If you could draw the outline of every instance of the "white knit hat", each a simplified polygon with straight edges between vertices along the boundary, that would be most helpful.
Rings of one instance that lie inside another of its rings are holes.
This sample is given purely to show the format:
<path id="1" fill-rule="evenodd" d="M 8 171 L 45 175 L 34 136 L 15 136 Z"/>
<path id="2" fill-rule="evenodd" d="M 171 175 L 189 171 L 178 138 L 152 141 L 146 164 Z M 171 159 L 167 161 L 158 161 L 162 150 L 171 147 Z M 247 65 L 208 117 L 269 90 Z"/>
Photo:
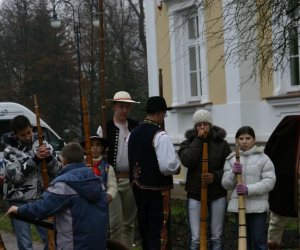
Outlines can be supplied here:
<path id="1" fill-rule="evenodd" d="M 202 122 L 207 122 L 211 124 L 212 126 L 213 124 L 212 117 L 209 111 L 202 109 L 201 110 L 197 110 L 193 115 L 193 120 L 195 125 L 196 124 Z"/>

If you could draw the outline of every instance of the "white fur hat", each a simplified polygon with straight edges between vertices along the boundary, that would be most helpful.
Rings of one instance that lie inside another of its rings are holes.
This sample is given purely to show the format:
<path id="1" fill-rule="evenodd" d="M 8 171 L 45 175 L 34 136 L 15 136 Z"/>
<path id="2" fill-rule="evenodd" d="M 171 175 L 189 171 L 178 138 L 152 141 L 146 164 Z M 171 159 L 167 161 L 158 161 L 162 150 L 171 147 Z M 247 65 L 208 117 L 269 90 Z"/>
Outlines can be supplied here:
<path id="1" fill-rule="evenodd" d="M 209 111 L 202 109 L 201 110 L 197 110 L 193 115 L 193 120 L 195 125 L 196 124 L 202 122 L 207 122 L 211 124 L 212 126 L 213 124 L 212 117 Z"/>

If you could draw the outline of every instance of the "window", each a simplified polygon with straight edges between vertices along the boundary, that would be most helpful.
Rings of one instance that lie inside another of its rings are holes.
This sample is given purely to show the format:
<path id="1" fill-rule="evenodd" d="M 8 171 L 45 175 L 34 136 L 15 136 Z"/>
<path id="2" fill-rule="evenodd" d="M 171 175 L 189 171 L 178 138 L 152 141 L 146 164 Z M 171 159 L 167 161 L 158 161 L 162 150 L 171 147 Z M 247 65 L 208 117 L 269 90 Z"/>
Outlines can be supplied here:
<path id="1" fill-rule="evenodd" d="M 291 86 L 296 86 L 300 84 L 299 71 L 300 71 L 299 64 L 299 50 L 298 41 L 299 43 L 298 36 L 298 28 L 296 27 L 294 27 L 290 29 L 289 34 L 289 38 L 290 58 L 290 72 L 291 82 Z"/>
<path id="2" fill-rule="evenodd" d="M 298 25 L 299 11 L 298 4 L 296 1 L 292 0 L 288 0 L 288 7 L 287 14 L 290 22 L 291 28 L 289 28 L 289 43 L 290 65 L 290 69 L 291 87 L 300 85 L 300 79 L 299 74 L 300 70 L 299 65 L 299 23 Z"/>
<path id="3" fill-rule="evenodd" d="M 282 15 L 282 20 L 274 25 L 274 34 L 287 34 L 282 42 L 283 43 L 287 42 L 285 47 L 287 50 L 286 56 L 282 62 L 282 68 L 274 73 L 274 94 L 275 96 L 288 94 L 292 92 L 300 91 L 300 59 L 299 54 L 300 28 L 298 20 L 299 18 L 299 9 L 297 1 L 292 0 L 288 0 L 288 3 L 286 11 L 286 15 Z M 275 57 L 281 58 L 282 54 L 276 54 L 275 50 Z"/>
<path id="4" fill-rule="evenodd" d="M 196 5 L 194 0 L 179 1 L 170 1 L 169 8 L 169 19 L 170 41 L 170 49 L 173 95 L 173 104 L 177 105 L 186 104 L 190 102 L 208 102 L 208 72 L 207 65 L 205 31 L 204 10 Z"/>
<path id="5" fill-rule="evenodd" d="M 199 27 L 199 20 L 198 16 L 194 16 L 192 17 L 188 17 L 187 25 L 188 33 L 187 31 L 188 35 L 186 46 L 186 48 L 188 52 L 189 62 L 188 66 L 190 89 L 190 96 L 193 97 L 201 97 L 202 93 L 202 89 L 201 68 L 200 44 Z"/>

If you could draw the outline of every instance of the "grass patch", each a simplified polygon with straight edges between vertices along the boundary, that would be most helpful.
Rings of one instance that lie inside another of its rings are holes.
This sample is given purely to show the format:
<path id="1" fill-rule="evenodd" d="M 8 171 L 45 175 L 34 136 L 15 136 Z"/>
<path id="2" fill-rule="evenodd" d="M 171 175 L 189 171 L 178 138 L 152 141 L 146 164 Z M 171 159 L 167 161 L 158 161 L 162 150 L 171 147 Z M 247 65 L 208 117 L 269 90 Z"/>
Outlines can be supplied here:
<path id="1" fill-rule="evenodd" d="M 0 201 L 0 229 L 9 233 L 14 233 L 10 218 L 7 216 L 5 214 L 7 210 L 7 206 L 3 200 L 1 198 Z M 31 225 L 31 230 L 33 242 L 34 241 L 42 242 L 42 241 L 34 225 Z"/>
<path id="2" fill-rule="evenodd" d="M 298 219 L 296 218 L 289 218 L 289 219 L 286 229 L 298 231 Z"/>
<path id="3" fill-rule="evenodd" d="M 186 201 L 184 200 L 180 200 L 172 199 L 171 202 L 171 212 L 172 216 L 186 216 L 187 214 L 187 210 Z"/>
<path id="4" fill-rule="evenodd" d="M 0 230 L 2 230 L 9 233 L 14 233 L 14 231 L 9 217 L 4 214 L 6 213 L 0 213 Z M 42 242 L 42 241 L 35 227 L 36 226 L 31 225 L 32 238 L 34 242 L 35 241 Z"/>
<path id="5" fill-rule="evenodd" d="M 8 232 L 13 233 L 13 230 L 11 222 L 8 216 L 5 215 L 5 213 L 1 213 L 0 216 L 1 216 L 0 219 L 0 230 L 2 230 Z"/>

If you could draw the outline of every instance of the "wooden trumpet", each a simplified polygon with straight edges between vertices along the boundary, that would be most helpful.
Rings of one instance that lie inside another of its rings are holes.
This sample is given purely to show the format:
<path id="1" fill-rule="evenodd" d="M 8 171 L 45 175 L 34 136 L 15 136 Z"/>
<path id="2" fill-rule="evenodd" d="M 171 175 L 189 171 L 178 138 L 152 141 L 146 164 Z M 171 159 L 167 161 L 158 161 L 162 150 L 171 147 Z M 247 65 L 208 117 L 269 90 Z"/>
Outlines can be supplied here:
<path id="1" fill-rule="evenodd" d="M 206 183 L 201 181 L 201 198 L 200 225 L 200 250 L 206 250 L 207 248 L 207 236 L 206 232 L 207 226 L 207 216 L 208 212 L 207 201 L 207 185 Z M 204 174 L 208 173 L 208 145 L 206 141 L 207 135 L 208 134 L 204 134 L 204 138 L 202 156 L 202 174 Z"/>
<path id="2" fill-rule="evenodd" d="M 0 250 L 6 250 L 6 248 L 1 235 L 0 233 Z"/>
<path id="3" fill-rule="evenodd" d="M 85 143 L 85 147 L 86 161 L 87 165 L 92 166 L 93 164 L 92 153 L 91 149 L 90 134 L 90 128 L 88 111 L 88 107 L 87 100 L 85 92 L 85 80 L 82 73 L 80 73 L 80 79 L 81 97 L 82 117 L 84 135 Z"/>
<path id="4" fill-rule="evenodd" d="M 246 219 L 245 206 L 244 195 L 239 195 L 238 198 L 238 219 L 239 217 L 238 226 L 239 230 L 238 237 L 238 250 L 245 250 L 247 249 L 247 245 L 246 226 Z M 240 159 L 239 146 L 240 145 L 236 144 L 236 162 L 240 163 Z M 243 183 L 241 174 L 237 174 L 236 176 L 237 180 L 237 184 L 241 184 Z"/>
<path id="5" fill-rule="evenodd" d="M 39 145 L 40 147 L 43 143 L 43 132 L 40 123 L 40 117 L 39 108 L 36 95 L 34 95 L 34 106 L 35 110 L 38 136 Z M 49 179 L 47 167 L 46 159 L 42 159 L 41 162 L 41 170 L 43 182 L 43 186 L 46 190 L 49 185 Z M 48 235 L 48 249 L 50 250 L 54 250 L 55 248 L 55 234 L 54 230 L 49 230 L 47 231 Z M 47 219 L 52 222 L 54 221 L 54 217 L 51 217 Z"/>

